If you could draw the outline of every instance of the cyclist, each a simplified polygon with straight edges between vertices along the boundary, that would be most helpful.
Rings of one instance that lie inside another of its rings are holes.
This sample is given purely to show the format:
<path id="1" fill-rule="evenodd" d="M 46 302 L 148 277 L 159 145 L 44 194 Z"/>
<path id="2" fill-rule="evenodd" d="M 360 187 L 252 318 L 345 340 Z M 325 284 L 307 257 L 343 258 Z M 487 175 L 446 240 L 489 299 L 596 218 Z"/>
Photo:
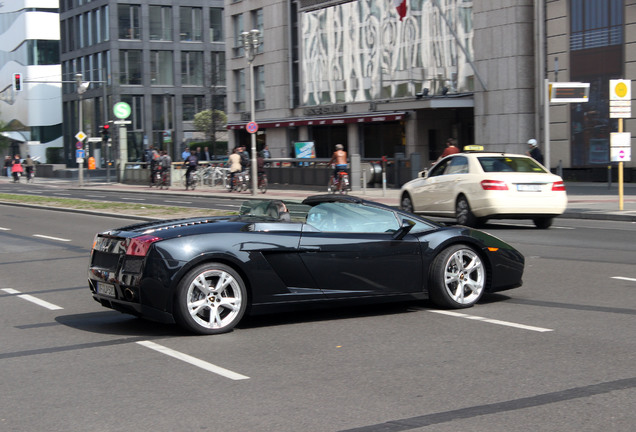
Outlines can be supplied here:
<path id="1" fill-rule="evenodd" d="M 337 182 L 338 180 L 338 173 L 342 171 L 347 172 L 347 153 L 344 149 L 344 146 L 341 144 L 336 144 L 335 150 L 329 162 L 329 166 L 335 163 L 334 174 L 334 181 Z"/>
<path id="2" fill-rule="evenodd" d="M 198 165 L 198 158 L 193 150 L 190 150 L 190 155 L 185 158 L 184 165 L 188 168 L 185 174 L 186 182 L 186 190 L 191 184 L 191 177 L 192 173 L 197 169 Z"/>
<path id="3" fill-rule="evenodd" d="M 161 184 L 168 187 L 169 181 L 169 177 L 172 160 L 165 150 L 162 150 L 160 153 L 161 155 L 159 159 L 159 166 L 161 167 L 162 177 Z"/>
<path id="4" fill-rule="evenodd" d="M 240 147 L 236 147 L 233 153 L 229 156 L 228 160 L 228 164 L 230 169 L 230 178 L 229 191 L 232 191 L 234 188 L 234 179 L 236 174 L 242 171 L 241 158 L 239 153 Z"/>

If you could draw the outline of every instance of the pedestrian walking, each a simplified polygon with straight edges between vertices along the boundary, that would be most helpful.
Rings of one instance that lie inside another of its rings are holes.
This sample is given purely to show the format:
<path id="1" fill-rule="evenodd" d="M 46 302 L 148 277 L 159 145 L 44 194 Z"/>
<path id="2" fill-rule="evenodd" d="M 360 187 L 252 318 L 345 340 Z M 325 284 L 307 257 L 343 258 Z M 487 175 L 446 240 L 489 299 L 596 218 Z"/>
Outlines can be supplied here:
<path id="1" fill-rule="evenodd" d="M 13 176 L 13 180 L 14 184 L 19 182 L 19 178 L 22 174 L 23 172 L 23 168 L 19 154 L 15 154 L 14 158 L 12 161 L 11 171 Z"/>

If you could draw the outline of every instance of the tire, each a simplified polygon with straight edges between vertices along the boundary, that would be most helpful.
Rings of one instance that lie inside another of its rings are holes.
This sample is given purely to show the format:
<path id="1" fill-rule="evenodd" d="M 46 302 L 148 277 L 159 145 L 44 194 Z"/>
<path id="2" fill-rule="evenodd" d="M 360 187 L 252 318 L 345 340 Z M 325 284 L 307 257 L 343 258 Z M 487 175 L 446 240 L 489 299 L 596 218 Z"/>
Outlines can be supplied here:
<path id="1" fill-rule="evenodd" d="M 231 267 L 218 263 L 209 263 L 197 267 L 192 270 L 178 284 L 175 306 L 175 319 L 180 326 L 187 330 L 195 333 L 208 335 L 225 333 L 231 331 L 243 317 L 247 306 L 247 292 L 243 280 Z"/>
<path id="2" fill-rule="evenodd" d="M 444 249 L 434 260 L 432 264 L 429 279 L 429 294 L 432 301 L 440 307 L 456 309 L 471 307 L 479 301 L 485 290 L 487 279 L 487 272 L 483 261 L 477 252 L 469 246 L 458 244 Z"/>
<path id="3" fill-rule="evenodd" d="M 327 192 L 330 193 L 335 193 L 334 181 L 333 176 L 330 176 L 327 187 Z"/>
<path id="4" fill-rule="evenodd" d="M 471 227 L 475 227 L 479 225 L 480 220 L 474 216 L 466 199 L 464 196 L 460 196 L 456 202 L 456 219 L 458 224 L 467 226 Z"/>
<path id="5" fill-rule="evenodd" d="M 554 218 L 550 217 L 537 217 L 539 218 L 534 218 L 533 221 L 536 227 L 540 229 L 545 229 L 549 228 L 552 224 Z"/>
<path id="6" fill-rule="evenodd" d="M 404 195 L 403 193 L 400 203 L 400 209 L 410 213 L 414 213 L 414 210 L 412 200 L 409 194 L 405 193 Z"/>

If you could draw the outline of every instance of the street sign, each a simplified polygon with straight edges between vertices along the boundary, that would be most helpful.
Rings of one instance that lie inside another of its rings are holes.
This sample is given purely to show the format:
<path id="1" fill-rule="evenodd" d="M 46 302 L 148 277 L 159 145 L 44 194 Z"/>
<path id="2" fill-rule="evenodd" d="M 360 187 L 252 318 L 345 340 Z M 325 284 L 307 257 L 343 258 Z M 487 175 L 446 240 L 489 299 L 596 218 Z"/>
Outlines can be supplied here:
<path id="1" fill-rule="evenodd" d="M 252 121 L 248 123 L 247 122 L 246 128 L 247 132 L 251 134 L 253 134 L 257 132 L 258 130 L 258 125 L 256 122 Z"/>
<path id="2" fill-rule="evenodd" d="M 90 142 L 102 142 L 102 138 L 98 137 L 89 137 L 87 141 Z"/>
<path id="3" fill-rule="evenodd" d="M 631 161 L 631 132 L 614 132 L 610 134 L 610 156 L 612 162 L 624 162 Z"/>
<path id="4" fill-rule="evenodd" d="M 79 131 L 75 136 L 75 138 L 79 141 L 83 141 L 87 136 L 83 131 Z"/>
<path id="5" fill-rule="evenodd" d="M 113 108 L 113 112 L 115 116 L 116 117 L 120 119 L 125 119 L 129 117 L 131 113 L 131 109 L 130 105 L 125 102 L 119 102 L 115 104 Z"/>
<path id="6" fill-rule="evenodd" d="M 117 121 L 113 121 L 113 124 L 119 125 L 123 125 L 130 124 L 133 122 L 129 120 L 115 120 Z"/>
<path id="7" fill-rule="evenodd" d="M 85 151 L 82 149 L 77 149 L 76 152 L 76 158 L 79 159 L 83 159 L 85 156 Z"/>
<path id="8" fill-rule="evenodd" d="M 610 87 L 609 116 L 611 118 L 631 118 L 631 80 L 610 80 Z"/>
<path id="9" fill-rule="evenodd" d="M 573 82 L 555 82 L 549 84 L 549 92 L 550 102 L 557 103 L 579 103 L 588 102 L 589 98 L 589 91 L 590 83 Z"/>

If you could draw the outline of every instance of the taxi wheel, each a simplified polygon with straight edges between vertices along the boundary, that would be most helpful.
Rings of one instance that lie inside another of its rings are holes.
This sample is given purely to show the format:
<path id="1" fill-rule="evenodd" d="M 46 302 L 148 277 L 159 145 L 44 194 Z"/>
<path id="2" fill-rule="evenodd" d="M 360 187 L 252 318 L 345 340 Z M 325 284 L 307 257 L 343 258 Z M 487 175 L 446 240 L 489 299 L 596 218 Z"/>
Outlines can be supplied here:
<path id="1" fill-rule="evenodd" d="M 534 218 L 533 221 L 536 227 L 540 229 L 546 229 L 550 227 L 552 225 L 553 219 L 552 217 L 541 217 L 537 218 Z"/>
<path id="2" fill-rule="evenodd" d="M 471 227 L 475 227 L 479 225 L 479 219 L 475 217 L 471 210 L 466 198 L 462 195 L 457 199 L 456 204 L 456 217 L 458 225 L 463 225 Z"/>
<path id="3" fill-rule="evenodd" d="M 400 209 L 410 213 L 413 213 L 413 205 L 412 200 L 409 194 L 405 193 L 402 197 L 400 203 Z"/>

